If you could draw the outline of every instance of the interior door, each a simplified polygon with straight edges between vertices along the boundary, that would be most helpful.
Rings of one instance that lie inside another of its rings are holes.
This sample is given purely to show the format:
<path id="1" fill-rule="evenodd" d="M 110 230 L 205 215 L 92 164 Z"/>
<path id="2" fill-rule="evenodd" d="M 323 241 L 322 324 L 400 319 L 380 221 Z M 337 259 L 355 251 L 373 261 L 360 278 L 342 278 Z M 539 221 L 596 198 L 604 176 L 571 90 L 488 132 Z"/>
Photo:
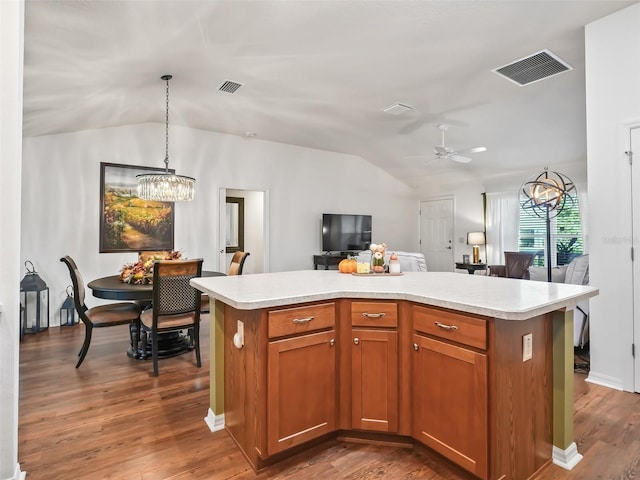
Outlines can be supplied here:
<path id="1" fill-rule="evenodd" d="M 634 392 L 640 392 L 640 353 L 639 349 L 640 345 L 640 260 L 636 258 L 632 265 L 633 273 L 633 313 L 634 321 L 633 332 L 635 349 L 634 366 Z M 636 240 L 640 238 L 640 166 L 636 162 L 640 162 L 640 154 L 634 155 L 632 153 L 634 162 L 631 163 L 631 167 L 632 183 L 631 187 L 632 203 L 632 234 L 635 246 Z M 629 152 L 633 152 L 636 145 L 638 147 L 637 151 L 640 152 L 640 125 L 630 129 Z M 634 255 L 637 257 L 640 253 L 640 248 L 635 248 Z"/>
<path id="2" fill-rule="evenodd" d="M 453 271 L 454 267 L 453 240 L 453 197 L 444 199 L 420 202 L 420 239 L 421 251 L 425 256 L 427 267 L 429 271 Z"/>

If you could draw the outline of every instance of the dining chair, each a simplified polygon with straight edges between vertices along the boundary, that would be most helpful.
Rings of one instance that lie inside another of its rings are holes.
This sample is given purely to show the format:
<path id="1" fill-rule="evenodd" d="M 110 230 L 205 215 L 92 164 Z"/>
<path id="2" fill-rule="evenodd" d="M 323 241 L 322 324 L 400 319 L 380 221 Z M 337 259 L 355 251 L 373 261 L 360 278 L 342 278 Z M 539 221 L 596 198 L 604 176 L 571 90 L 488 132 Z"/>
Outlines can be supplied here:
<path id="1" fill-rule="evenodd" d="M 250 254 L 250 252 L 236 251 L 233 256 L 228 270 L 227 275 L 241 275 L 243 271 L 243 267 L 246 259 Z M 202 293 L 201 300 L 201 313 L 210 313 L 210 304 L 208 295 Z"/>
<path id="2" fill-rule="evenodd" d="M 195 350 L 197 367 L 201 368 L 200 341 L 200 314 L 201 292 L 190 285 L 190 279 L 201 276 L 203 259 L 158 261 L 154 262 L 153 281 L 153 298 L 151 307 L 141 313 L 141 329 L 144 336 L 151 334 L 153 369 L 154 376 L 158 376 L 158 334 L 162 332 L 171 332 L 186 331 Z M 147 339 L 142 339 L 145 344 Z"/>
<path id="3" fill-rule="evenodd" d="M 233 256 L 229 267 L 227 275 L 241 275 L 243 271 L 243 267 L 246 259 L 250 254 L 249 252 L 236 251 Z"/>
<path id="4" fill-rule="evenodd" d="M 73 287 L 74 306 L 80 319 L 85 324 L 85 338 L 82 347 L 78 354 L 79 358 L 75 368 L 77 368 L 82 364 L 87 354 L 91 341 L 93 329 L 125 324 L 129 324 L 134 323 L 139 325 L 140 319 L 141 309 L 138 304 L 131 302 L 119 302 L 96 306 L 89 309 L 85 304 L 85 285 L 81 274 L 74 260 L 69 256 L 64 256 L 59 260 L 66 264 L 69 270 Z"/>

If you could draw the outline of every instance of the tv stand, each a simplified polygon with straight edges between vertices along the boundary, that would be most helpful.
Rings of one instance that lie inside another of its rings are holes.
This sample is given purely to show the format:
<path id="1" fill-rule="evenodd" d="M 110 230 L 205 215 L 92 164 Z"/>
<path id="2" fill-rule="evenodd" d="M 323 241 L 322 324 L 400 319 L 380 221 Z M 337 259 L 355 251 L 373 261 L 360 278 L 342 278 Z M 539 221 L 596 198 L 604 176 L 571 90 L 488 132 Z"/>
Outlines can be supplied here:
<path id="1" fill-rule="evenodd" d="M 328 270 L 332 267 L 337 267 L 340 262 L 348 257 L 352 253 L 348 252 L 332 253 L 328 252 L 320 255 L 313 255 L 313 260 L 314 270 L 318 270 L 318 266 L 324 266 L 324 270 Z"/>

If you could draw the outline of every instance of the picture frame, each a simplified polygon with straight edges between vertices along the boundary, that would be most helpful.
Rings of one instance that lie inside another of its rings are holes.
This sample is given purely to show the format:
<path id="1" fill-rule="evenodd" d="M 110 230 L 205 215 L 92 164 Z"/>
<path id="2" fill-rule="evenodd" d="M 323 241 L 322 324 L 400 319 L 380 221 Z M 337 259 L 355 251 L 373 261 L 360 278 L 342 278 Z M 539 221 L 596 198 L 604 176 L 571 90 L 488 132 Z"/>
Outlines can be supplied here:
<path id="1" fill-rule="evenodd" d="M 137 195 L 137 174 L 164 173 L 165 168 L 159 168 L 100 162 L 100 208 L 99 253 L 154 251 L 170 251 L 174 249 L 174 204 L 170 202 L 160 202 L 139 199 Z M 175 173 L 170 169 L 170 173 Z"/>
<path id="2" fill-rule="evenodd" d="M 244 198 L 240 197 L 226 197 L 226 253 L 234 253 L 238 251 L 244 251 Z"/>

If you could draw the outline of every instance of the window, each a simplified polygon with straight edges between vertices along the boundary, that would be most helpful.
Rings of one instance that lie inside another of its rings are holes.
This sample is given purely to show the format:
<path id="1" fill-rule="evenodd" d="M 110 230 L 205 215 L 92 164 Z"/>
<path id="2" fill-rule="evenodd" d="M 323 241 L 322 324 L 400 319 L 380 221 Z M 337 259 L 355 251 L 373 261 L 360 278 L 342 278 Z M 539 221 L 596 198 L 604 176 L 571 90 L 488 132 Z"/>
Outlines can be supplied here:
<path id="1" fill-rule="evenodd" d="M 551 267 L 569 264 L 576 257 L 583 254 L 584 249 L 579 206 L 577 196 L 572 195 L 573 202 L 567 201 L 562 212 L 550 220 L 551 246 Z M 545 266 L 546 246 L 546 219 L 536 216 L 530 211 L 520 208 L 519 245 L 519 251 L 536 253 L 533 266 Z"/>

